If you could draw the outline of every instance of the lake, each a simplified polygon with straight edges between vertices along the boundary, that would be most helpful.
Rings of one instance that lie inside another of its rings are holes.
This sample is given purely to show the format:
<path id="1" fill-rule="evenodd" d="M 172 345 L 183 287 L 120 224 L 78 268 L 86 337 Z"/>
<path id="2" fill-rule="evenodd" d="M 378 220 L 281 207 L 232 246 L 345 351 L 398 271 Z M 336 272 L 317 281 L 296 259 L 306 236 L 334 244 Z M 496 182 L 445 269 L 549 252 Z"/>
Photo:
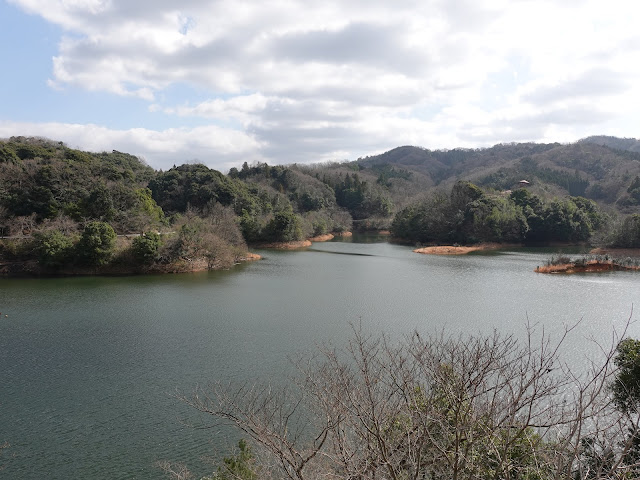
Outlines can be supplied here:
<path id="1" fill-rule="evenodd" d="M 551 251 L 525 249 L 458 256 L 434 256 L 414 254 L 409 247 L 390 244 L 380 237 L 355 237 L 339 241 L 316 243 L 306 251 L 259 251 L 265 259 L 226 271 L 179 275 L 88 278 L 0 279 L 0 441 L 12 444 L 0 456 L 2 478 L 37 479 L 150 479 L 165 478 L 154 462 L 165 460 L 186 462 L 198 476 L 214 471 L 203 457 L 216 457 L 238 437 L 224 428 L 193 428 L 208 420 L 175 398 L 176 391 L 189 393 L 196 387 L 217 379 L 282 381 L 292 369 L 288 356 L 313 350 L 318 343 L 329 341 L 339 345 L 349 338 L 352 323 L 397 337 L 416 329 L 422 332 L 476 333 L 497 330 L 523 337 L 527 320 L 557 339 L 566 325 L 582 322 L 566 344 L 565 355 L 578 360 L 594 350 L 590 337 L 610 344 L 613 330 L 622 328 L 640 299 L 640 275 L 631 271 L 567 276 L 535 274 L 533 270 L 548 259 Z M 630 334 L 640 339 L 640 327 L 632 324 Z"/>

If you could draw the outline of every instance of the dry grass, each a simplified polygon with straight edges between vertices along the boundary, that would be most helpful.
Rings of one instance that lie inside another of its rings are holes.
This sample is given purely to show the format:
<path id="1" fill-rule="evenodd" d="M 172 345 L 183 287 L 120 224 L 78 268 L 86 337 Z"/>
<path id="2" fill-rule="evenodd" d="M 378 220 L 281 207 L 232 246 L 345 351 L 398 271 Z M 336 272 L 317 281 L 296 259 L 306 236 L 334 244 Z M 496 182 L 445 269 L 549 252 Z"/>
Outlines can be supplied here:
<path id="1" fill-rule="evenodd" d="M 611 271 L 636 271 L 640 270 L 640 266 L 630 263 L 608 259 L 594 259 L 588 260 L 583 258 L 565 263 L 550 263 L 546 265 L 537 267 L 534 271 L 538 273 L 563 273 L 567 274 L 576 273 L 591 273 Z"/>

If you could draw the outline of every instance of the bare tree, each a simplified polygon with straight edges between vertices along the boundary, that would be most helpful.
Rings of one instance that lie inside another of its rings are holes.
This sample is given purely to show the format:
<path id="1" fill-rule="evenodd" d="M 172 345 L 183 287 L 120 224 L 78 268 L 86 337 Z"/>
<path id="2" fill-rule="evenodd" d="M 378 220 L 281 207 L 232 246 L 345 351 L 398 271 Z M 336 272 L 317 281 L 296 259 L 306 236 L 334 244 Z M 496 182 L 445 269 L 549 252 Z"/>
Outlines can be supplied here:
<path id="1" fill-rule="evenodd" d="M 315 356 L 297 359 L 298 374 L 289 386 L 253 385 L 235 386 L 219 383 L 183 399 L 196 409 L 232 423 L 262 449 L 260 467 L 265 477 L 297 479 L 335 478 L 346 479 L 554 479 L 629 478 L 638 468 L 630 453 L 639 442 L 637 413 L 617 409 L 609 389 L 617 370 L 613 361 L 620 336 L 614 335 L 609 348 L 601 347 L 599 359 L 593 359 L 580 375 L 563 360 L 560 349 L 573 328 L 567 328 L 558 342 L 529 328 L 525 343 L 498 333 L 485 336 L 422 336 L 416 332 L 397 343 L 382 335 L 368 335 L 355 327 L 353 337 L 345 349 L 322 347 Z"/>

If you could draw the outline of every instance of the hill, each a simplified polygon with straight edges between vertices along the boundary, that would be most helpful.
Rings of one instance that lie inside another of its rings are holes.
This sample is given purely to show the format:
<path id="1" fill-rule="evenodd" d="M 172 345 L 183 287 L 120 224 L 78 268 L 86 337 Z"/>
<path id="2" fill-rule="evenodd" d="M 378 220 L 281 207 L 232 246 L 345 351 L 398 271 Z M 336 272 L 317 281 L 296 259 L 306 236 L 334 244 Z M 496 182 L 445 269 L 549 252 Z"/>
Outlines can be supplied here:
<path id="1" fill-rule="evenodd" d="M 633 138 L 620 138 L 612 136 L 604 136 L 591 136 L 578 141 L 581 143 L 591 143 L 593 144 L 607 146 L 614 149 L 622 150 L 626 150 L 634 152 L 640 152 L 640 141 Z"/>
<path id="2" fill-rule="evenodd" d="M 612 140 L 608 143 L 619 145 L 627 145 L 629 149 L 620 149 L 586 140 L 571 144 L 500 144 L 490 148 L 480 149 L 431 150 L 409 146 L 399 147 L 381 155 L 359 159 L 357 164 L 366 171 L 378 169 L 386 164 L 425 176 L 424 184 L 428 190 L 437 187 L 448 189 L 458 180 L 469 180 L 482 187 L 503 190 L 514 188 L 523 178 L 531 183 L 530 189 L 537 194 L 546 197 L 570 195 L 586 197 L 625 213 L 637 212 L 640 204 L 640 198 L 633 193 L 636 177 L 640 176 L 640 152 L 630 150 L 640 143 L 632 139 L 623 139 L 619 144 Z M 614 138 L 610 137 L 590 137 L 591 139 Z"/>

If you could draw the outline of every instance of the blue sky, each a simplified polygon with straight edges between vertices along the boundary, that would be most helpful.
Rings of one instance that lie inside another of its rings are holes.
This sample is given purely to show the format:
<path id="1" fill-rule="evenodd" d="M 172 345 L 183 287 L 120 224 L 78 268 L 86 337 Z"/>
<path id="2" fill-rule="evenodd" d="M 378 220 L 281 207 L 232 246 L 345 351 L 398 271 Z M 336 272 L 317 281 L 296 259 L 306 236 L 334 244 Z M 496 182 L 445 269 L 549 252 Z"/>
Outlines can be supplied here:
<path id="1" fill-rule="evenodd" d="M 640 31 L 634 24 L 640 13 L 640 4 L 630 0 L 465 0 L 235 1 L 205 0 L 0 0 L 0 50 L 5 68 L 0 80 L 0 139 L 14 135 L 43 136 L 94 152 L 114 149 L 139 155 L 157 169 L 196 160 L 223 171 L 245 162 L 265 161 L 271 164 L 350 160 L 409 144 L 429 148 L 482 147 L 509 141 L 570 142 L 595 133 L 637 138 L 640 121 Z"/>

